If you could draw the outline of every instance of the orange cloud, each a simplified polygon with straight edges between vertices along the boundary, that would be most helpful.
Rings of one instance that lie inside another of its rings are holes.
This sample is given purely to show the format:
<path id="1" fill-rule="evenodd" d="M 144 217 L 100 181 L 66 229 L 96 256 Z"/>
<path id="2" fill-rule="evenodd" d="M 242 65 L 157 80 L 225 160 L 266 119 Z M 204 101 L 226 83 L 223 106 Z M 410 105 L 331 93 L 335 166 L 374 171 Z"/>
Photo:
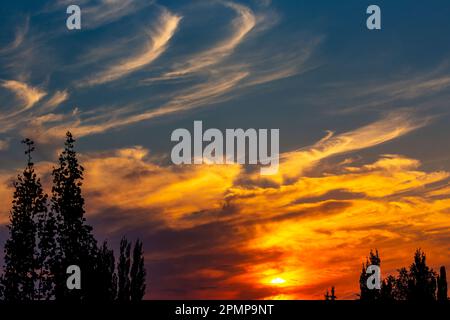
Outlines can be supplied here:
<path id="1" fill-rule="evenodd" d="M 50 112 L 52 111 L 59 106 L 59 105 L 67 100 L 69 96 L 69 94 L 67 90 L 62 90 L 64 91 L 56 91 L 53 96 L 50 97 L 45 103 L 41 110 L 41 112 Z"/>
<path id="2" fill-rule="evenodd" d="M 403 111 L 397 111 L 389 114 L 379 120 L 354 130 L 336 135 L 333 132 L 329 131 L 326 137 L 311 146 L 294 151 L 282 154 L 280 158 L 280 169 L 277 174 L 269 178 L 278 183 L 301 176 L 305 171 L 314 167 L 323 159 L 342 154 L 368 148 L 393 140 L 424 126 L 429 122 L 429 119 L 416 119 L 414 116 Z M 254 179 L 259 179 L 256 175 Z"/>
<path id="3" fill-rule="evenodd" d="M 414 249 L 420 246 L 428 252 L 431 262 L 450 263 L 449 258 L 442 253 L 446 235 L 450 229 L 450 194 L 445 186 L 439 190 L 439 199 L 424 192 L 429 186 L 443 183 L 450 177 L 448 172 L 421 172 L 419 161 L 396 155 L 385 155 L 373 163 L 343 167 L 339 173 L 299 178 L 289 185 L 275 186 L 241 186 L 237 178 L 247 174 L 236 166 L 201 165 L 180 168 L 159 166 L 152 162 L 146 149 L 137 147 L 118 151 L 111 155 L 86 159 L 86 189 L 89 195 L 89 205 L 100 211 L 102 207 L 118 207 L 125 212 L 145 208 L 150 214 L 140 221 L 153 220 L 152 212 L 157 212 L 157 218 L 163 220 L 172 230 L 181 230 L 211 223 L 229 223 L 239 232 L 222 244 L 225 248 L 253 258 L 241 262 L 235 261 L 240 271 L 230 276 L 219 267 L 207 264 L 196 272 L 196 276 L 220 285 L 215 289 L 191 292 L 192 297 L 208 297 L 237 298 L 260 293 L 257 297 L 270 299 L 287 298 L 322 299 L 325 289 L 333 285 L 337 286 L 340 298 L 352 299 L 356 297 L 360 265 L 370 248 L 379 248 L 383 257 L 389 258 L 382 265 L 384 274 L 394 273 L 396 268 L 409 264 Z M 232 208 L 232 213 L 225 212 L 219 216 L 207 213 L 196 218 L 197 213 L 203 211 L 216 212 L 225 206 Z M 195 275 L 185 274 L 182 281 L 186 281 Z M 115 189 L 114 193 L 107 192 L 112 184 Z"/>
<path id="4" fill-rule="evenodd" d="M 105 228 L 113 234 L 122 228 L 140 228 L 141 232 L 152 234 L 157 232 L 150 227 L 156 220 L 160 232 L 172 234 L 184 246 L 147 253 L 149 261 L 175 264 L 194 259 L 184 267 L 190 272 L 170 274 L 166 280 L 159 279 L 161 285 L 174 286 L 201 282 L 207 289 L 193 287 L 181 297 L 190 298 L 251 298 L 281 299 L 285 298 L 322 299 L 325 289 L 336 285 L 338 297 L 342 299 L 356 298 L 361 263 L 371 248 L 378 248 L 381 253 L 383 274 L 394 273 L 396 268 L 409 264 L 415 247 L 421 247 L 426 251 L 431 265 L 436 268 L 440 264 L 449 264 L 450 260 L 446 253 L 450 228 L 450 194 L 448 187 L 449 172 L 427 172 L 420 170 L 420 161 L 397 155 L 384 155 L 372 163 L 344 163 L 337 165 L 335 173 L 317 173 L 313 176 L 301 176 L 285 185 L 263 185 L 241 184 L 249 174 L 237 165 L 217 165 L 167 166 L 142 147 L 133 147 L 100 154 L 85 154 L 80 157 L 86 170 L 83 190 L 87 200 L 88 220 L 95 219 L 114 228 Z M 107 221 L 102 215 L 109 211 L 122 216 L 119 222 Z M 0 195 L 4 198 L 13 190 L 4 188 L 8 176 L 3 174 Z M 181 239 L 186 233 L 191 237 L 197 233 L 202 245 L 189 243 L 191 238 Z M 50 172 L 50 163 L 38 164 L 39 173 Z M 224 234 L 209 234 L 208 228 L 223 230 Z M 161 291 L 157 297 L 166 297 Z"/>
<path id="5" fill-rule="evenodd" d="M 274 276 L 286 279 L 284 285 L 280 287 L 277 294 L 295 294 L 297 298 L 321 299 L 325 288 L 335 284 L 343 297 L 356 298 L 357 287 L 360 264 L 370 248 L 379 248 L 383 256 L 390 258 L 383 266 L 385 273 L 394 272 L 396 268 L 408 264 L 415 247 L 423 247 L 438 263 L 450 263 L 449 258 L 442 253 L 442 248 L 445 244 L 446 235 L 450 229 L 450 198 L 447 192 L 445 199 L 433 199 L 426 196 L 423 191 L 430 184 L 445 181 L 450 174 L 443 172 L 428 173 L 416 170 L 418 161 L 396 156 L 390 156 L 381 159 L 373 164 L 362 166 L 358 172 L 345 173 L 328 176 L 312 177 L 303 177 L 292 185 L 271 190 L 263 189 L 241 191 L 233 201 L 247 215 L 258 216 L 259 222 L 254 223 L 252 228 L 252 238 L 242 249 L 261 252 L 277 250 L 285 254 L 277 261 L 265 262 L 260 265 L 252 265 L 249 270 L 252 280 L 270 286 L 267 280 Z M 336 189 L 347 191 L 345 199 L 339 199 L 338 195 L 333 196 L 331 192 Z M 280 266 L 274 271 L 274 266 Z"/>
<path id="6" fill-rule="evenodd" d="M 0 225 L 5 224 L 8 222 L 8 209 L 7 209 L 11 203 L 12 199 L 13 188 L 12 187 L 12 176 L 7 173 L 0 173 L 0 199 L 2 199 L 2 209 L 0 212 Z"/>
<path id="7" fill-rule="evenodd" d="M 27 110 L 31 108 L 46 95 L 46 92 L 36 87 L 32 87 L 27 84 L 23 82 L 12 80 L 2 81 L 1 86 L 12 91 L 19 98 L 23 104 L 22 109 L 14 111 L 12 114 L 8 114 L 9 117 L 23 111 Z"/>
<path id="8" fill-rule="evenodd" d="M 158 212 L 158 219 L 162 219 L 172 226 L 182 224 L 182 218 L 194 212 L 218 209 L 223 205 L 224 194 L 232 185 L 233 181 L 240 172 L 240 167 L 236 165 L 217 166 L 209 165 L 202 166 L 172 167 L 165 167 L 155 164 L 148 160 L 148 151 L 140 147 L 121 149 L 110 155 L 95 157 L 86 157 L 84 164 L 86 170 L 85 191 L 89 196 L 88 206 L 93 210 L 110 206 L 116 208 L 132 210 L 137 209 L 145 209 Z M 114 185 L 114 192 L 110 192 L 110 187 Z"/>

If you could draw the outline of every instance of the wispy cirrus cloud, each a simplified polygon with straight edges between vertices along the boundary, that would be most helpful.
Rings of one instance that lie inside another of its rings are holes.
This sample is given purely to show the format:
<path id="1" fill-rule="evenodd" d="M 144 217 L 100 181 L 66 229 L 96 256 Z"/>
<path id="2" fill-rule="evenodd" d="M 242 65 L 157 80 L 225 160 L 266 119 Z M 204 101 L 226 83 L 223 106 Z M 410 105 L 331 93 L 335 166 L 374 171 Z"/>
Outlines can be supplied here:
<path id="1" fill-rule="evenodd" d="M 321 36 L 317 36 L 310 39 L 304 39 L 298 40 L 299 44 L 297 48 L 291 52 L 265 52 L 258 57 L 258 54 L 253 54 L 253 58 L 247 60 L 252 61 L 249 65 L 251 71 L 251 75 L 245 84 L 244 87 L 256 86 L 278 80 L 287 78 L 304 73 L 318 67 L 318 63 L 314 64 L 310 62 L 311 59 L 325 38 Z"/>
<path id="2" fill-rule="evenodd" d="M 131 115 L 127 115 L 129 107 L 116 108 L 114 113 L 123 114 L 118 118 L 100 117 L 96 114 L 81 120 L 80 114 L 76 113 L 62 116 L 60 120 L 65 119 L 65 121 L 61 124 L 52 125 L 47 127 L 47 121 L 43 121 L 33 124 L 39 126 L 32 129 L 42 133 L 41 138 L 45 140 L 59 136 L 69 129 L 77 136 L 87 136 L 100 133 L 119 128 L 143 121 L 152 119 L 180 112 L 184 112 L 207 105 L 210 105 L 231 98 L 224 95 L 235 88 L 249 73 L 243 72 L 233 72 L 226 75 L 222 75 L 211 81 L 194 86 L 176 94 L 170 101 L 160 107 L 149 110 L 136 110 Z"/>
<path id="3" fill-rule="evenodd" d="M 158 58 L 167 48 L 169 42 L 176 30 L 181 19 L 181 16 L 172 13 L 167 10 L 163 10 L 153 30 L 149 32 L 149 39 L 144 50 L 136 55 L 124 59 L 117 62 L 113 65 L 108 67 L 103 71 L 80 83 L 80 86 L 89 86 L 96 85 L 116 80 L 148 65 Z"/>
<path id="4" fill-rule="evenodd" d="M 46 7 L 45 12 L 54 12 L 59 10 L 63 10 L 69 6 L 74 4 L 79 6 L 82 8 L 83 22 L 83 28 L 90 29 L 98 28 L 117 21 L 127 16 L 131 15 L 144 8 L 154 4 L 155 1 L 151 0 L 79 0 L 75 3 L 70 0 L 59 0 Z"/>
<path id="5" fill-rule="evenodd" d="M 29 31 L 30 18 L 31 17 L 27 16 L 24 23 L 16 28 L 15 36 L 14 37 L 13 41 L 4 47 L 0 48 L 0 54 L 7 54 L 12 52 L 18 48 L 24 43 L 25 39 L 26 36 Z"/>
<path id="6" fill-rule="evenodd" d="M 304 171 L 313 167 L 320 161 L 326 158 L 375 146 L 398 138 L 428 124 L 432 118 L 420 118 L 414 115 L 410 111 L 404 110 L 389 113 L 379 120 L 351 131 L 335 135 L 333 132 L 329 131 L 326 137 L 317 142 L 311 146 L 294 151 L 282 154 L 280 161 L 280 169 L 277 174 L 268 177 L 280 183 L 302 175 Z"/>
<path id="7" fill-rule="evenodd" d="M 13 111 L 10 115 L 14 115 L 27 110 L 31 108 L 47 94 L 45 91 L 39 88 L 31 86 L 24 82 L 13 80 L 3 80 L 0 85 L 5 88 L 11 90 L 17 97 L 21 102 L 24 105 L 18 110 Z"/>
<path id="8" fill-rule="evenodd" d="M 394 84 L 384 90 L 388 89 L 393 97 L 398 97 L 404 99 L 413 99 L 418 97 L 432 94 L 438 92 L 443 91 L 450 88 L 450 76 L 441 76 L 437 77 L 418 80 L 411 80 Z"/>
<path id="9" fill-rule="evenodd" d="M 85 24 L 83 25 L 87 28 L 96 28 L 116 21 L 124 17 L 134 13 L 139 10 L 154 3 L 155 2 L 151 0 L 147 1 L 137 0 L 100 0 L 97 5 L 89 6 L 87 8 L 83 8 L 83 12 Z"/>
<path id="10" fill-rule="evenodd" d="M 297 74 L 311 54 L 314 46 L 307 45 L 300 55 L 285 58 L 272 55 L 275 60 L 284 63 L 268 62 L 264 57 L 252 60 L 247 63 L 236 65 L 232 62 L 222 65 L 218 64 L 232 54 L 236 48 L 259 22 L 266 23 L 248 7 L 234 2 L 219 2 L 233 11 L 238 15 L 232 20 L 232 31 L 230 36 L 212 48 L 194 56 L 185 63 L 188 73 L 200 71 L 205 67 L 215 65 L 212 71 L 203 77 L 204 83 L 189 85 L 168 96 L 168 101 L 149 109 L 144 100 L 125 107 L 115 107 L 112 113 L 105 113 L 101 110 L 80 111 L 64 114 L 52 114 L 47 117 L 41 116 L 37 119 L 31 120 L 31 126 L 44 136 L 49 137 L 55 135 L 59 135 L 69 127 L 79 136 L 91 135 L 130 125 L 134 123 L 189 110 L 233 98 L 232 91 L 249 86 L 265 83 Z M 149 33 L 150 38 L 145 49 L 141 52 L 130 57 L 120 59 L 113 64 L 108 65 L 101 71 L 76 83 L 76 89 L 70 89 L 73 94 L 87 86 L 93 86 L 118 80 L 134 72 L 142 69 L 154 61 L 167 49 L 169 41 L 177 30 L 181 17 L 163 8 L 158 8 L 161 12 L 158 21 Z M 57 106 L 68 99 L 68 89 L 58 91 L 41 105 L 39 112 L 42 116 L 46 112 L 53 112 Z M 120 50 L 122 46 L 113 46 L 91 50 L 85 58 L 90 61 L 102 56 L 111 54 L 111 50 L 115 48 Z M 100 2 L 94 7 L 109 6 L 121 6 L 114 1 L 108 3 Z M 94 10 L 87 1 L 83 6 L 90 10 Z M 111 9 L 109 14 L 113 15 L 115 10 Z M 240 82 L 245 78 L 249 79 L 244 83 Z M 25 128 L 26 132 L 30 132 L 31 128 Z M 267 64 L 274 67 L 267 68 Z"/>
<path id="11" fill-rule="evenodd" d="M 68 90 L 58 90 L 48 99 L 40 109 L 41 113 L 46 112 L 50 112 L 52 111 L 69 98 L 69 94 Z"/>
<path id="12" fill-rule="evenodd" d="M 373 80 L 366 83 L 355 83 L 351 85 L 345 83 L 333 85 L 338 90 L 343 99 L 347 97 L 351 99 L 357 98 L 361 101 L 357 104 L 351 103 L 343 108 L 333 111 L 335 113 L 345 114 L 362 111 L 366 109 L 385 109 L 390 108 L 393 103 L 401 103 L 419 100 L 420 99 L 437 100 L 443 96 L 450 94 L 450 78 L 448 75 L 448 67 L 447 63 L 443 63 L 430 70 L 419 72 L 411 72 L 399 78 L 397 76 L 393 79 L 388 80 L 384 79 L 378 80 Z M 428 103 L 428 108 L 432 107 L 432 103 Z M 346 90 L 351 86 L 352 90 Z"/>
<path id="13" fill-rule="evenodd" d="M 198 71 L 218 63 L 231 54 L 234 50 L 255 26 L 256 24 L 256 18 L 251 9 L 243 5 L 231 2 L 222 2 L 225 6 L 233 10 L 238 15 L 232 22 L 232 34 L 226 39 L 220 42 L 213 47 L 207 50 L 195 55 L 187 60 L 187 61 L 176 66 L 174 70 L 167 73 L 163 76 L 168 78 L 181 76 Z"/>

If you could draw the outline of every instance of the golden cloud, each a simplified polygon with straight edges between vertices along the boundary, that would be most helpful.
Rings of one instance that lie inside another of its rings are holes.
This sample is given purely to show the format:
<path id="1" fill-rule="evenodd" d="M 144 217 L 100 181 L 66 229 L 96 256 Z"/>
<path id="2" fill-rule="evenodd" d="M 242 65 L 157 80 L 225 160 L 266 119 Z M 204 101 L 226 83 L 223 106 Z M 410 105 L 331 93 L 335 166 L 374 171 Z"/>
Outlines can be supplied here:
<path id="1" fill-rule="evenodd" d="M 235 263 L 236 272 L 229 274 L 217 266 L 206 265 L 194 274 L 184 276 L 185 281 L 192 276 L 220 283 L 224 288 L 192 293 L 200 297 L 209 294 L 222 297 L 237 298 L 256 291 L 261 298 L 298 298 L 321 299 L 325 288 L 335 285 L 340 298 L 356 298 L 358 279 L 361 264 L 371 247 L 381 251 L 383 274 L 394 273 L 396 268 L 409 264 L 414 249 L 419 246 L 427 252 L 432 266 L 450 263 L 450 259 L 445 253 L 450 225 L 450 194 L 447 183 L 450 173 L 441 171 L 427 172 L 420 170 L 420 161 L 398 155 L 384 155 L 372 163 L 346 163 L 337 173 L 318 173 L 314 176 L 300 176 L 288 184 L 263 186 L 239 183 L 249 174 L 237 165 L 209 165 L 175 166 L 159 164 L 147 149 L 137 146 L 106 153 L 81 155 L 81 160 L 86 169 L 84 187 L 87 204 L 88 218 L 99 218 L 111 208 L 115 214 L 123 214 L 128 222 L 145 226 L 149 221 L 158 221 L 172 230 L 184 230 L 211 223 L 224 223 L 243 236 L 226 238 L 220 246 L 249 258 Z M 11 188 L 5 188 L 8 176 L 3 174 L 0 195 L 5 199 L 11 195 Z M 50 163 L 38 165 L 39 172 L 50 172 Z M 139 216 L 136 221 L 125 216 L 137 212 Z M 171 259 L 178 254 L 172 251 Z M 223 210 L 227 207 L 233 211 Z"/>
<path id="2" fill-rule="evenodd" d="M 29 86 L 29 85 L 23 82 L 12 80 L 6 80 L 1 83 L 1 86 L 14 92 L 16 95 L 22 102 L 24 106 L 20 111 L 24 111 L 29 109 L 39 101 L 46 95 L 46 92 L 38 88 Z M 18 112 L 17 110 L 12 114 L 17 114 Z"/>
<path id="3" fill-rule="evenodd" d="M 177 167 L 162 167 L 147 160 L 148 151 L 140 147 L 117 150 L 114 154 L 97 157 L 86 157 L 84 164 L 86 169 L 85 188 L 88 199 L 88 207 L 95 212 L 106 207 L 112 207 L 126 210 L 141 209 L 148 209 L 149 213 L 158 211 L 158 219 L 165 220 L 168 224 L 175 225 L 181 224 L 182 217 L 199 211 L 219 209 L 223 204 L 224 193 L 232 186 L 233 181 L 240 172 L 240 167 L 236 165 L 213 166 L 213 165 Z M 111 192 L 111 185 L 115 192 Z"/>

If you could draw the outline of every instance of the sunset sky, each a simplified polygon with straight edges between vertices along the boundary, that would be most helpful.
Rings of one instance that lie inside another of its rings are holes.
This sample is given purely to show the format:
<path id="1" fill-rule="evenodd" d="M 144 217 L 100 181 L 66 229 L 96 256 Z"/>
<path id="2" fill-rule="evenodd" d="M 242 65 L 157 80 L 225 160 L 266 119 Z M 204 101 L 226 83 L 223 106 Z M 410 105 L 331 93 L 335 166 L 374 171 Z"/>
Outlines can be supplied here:
<path id="1" fill-rule="evenodd" d="M 106 239 L 117 250 L 121 236 L 144 241 L 148 299 L 322 299 L 326 290 L 334 285 L 339 299 L 357 299 L 359 272 L 371 248 L 380 250 L 383 277 L 410 263 L 416 247 L 425 250 L 429 264 L 436 270 L 441 264 L 450 267 L 450 7 L 447 0 L 417 1 L 278 1 L 272 0 L 225 1 L 75 0 L 29 1 L 21 0 L 0 2 L 0 248 L 8 236 L 7 224 L 12 195 L 12 181 L 26 164 L 20 141 L 26 136 L 36 141 L 35 164 L 48 193 L 51 187 L 50 172 L 63 145 L 65 131 L 70 130 L 77 140 L 77 152 L 86 171 L 83 189 L 88 220 L 100 242 Z M 280 168 L 276 175 L 261 176 L 258 167 L 238 165 L 173 165 L 170 159 L 172 131 L 180 127 L 193 131 L 193 121 L 202 119 L 204 128 L 280 128 Z M 366 7 L 378 3 L 382 13 L 382 30 L 370 31 L 366 28 Z M 82 30 L 66 29 L 66 7 L 72 3 L 81 6 Z"/>

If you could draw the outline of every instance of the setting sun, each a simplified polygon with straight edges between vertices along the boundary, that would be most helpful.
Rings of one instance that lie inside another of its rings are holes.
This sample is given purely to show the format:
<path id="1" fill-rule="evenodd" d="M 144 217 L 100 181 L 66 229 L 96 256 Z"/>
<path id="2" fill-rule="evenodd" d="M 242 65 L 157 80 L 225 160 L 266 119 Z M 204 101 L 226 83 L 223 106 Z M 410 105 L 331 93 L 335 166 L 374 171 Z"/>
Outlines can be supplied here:
<path id="1" fill-rule="evenodd" d="M 283 284 L 287 281 L 279 277 L 276 278 L 275 278 L 271 280 L 271 284 Z"/>

